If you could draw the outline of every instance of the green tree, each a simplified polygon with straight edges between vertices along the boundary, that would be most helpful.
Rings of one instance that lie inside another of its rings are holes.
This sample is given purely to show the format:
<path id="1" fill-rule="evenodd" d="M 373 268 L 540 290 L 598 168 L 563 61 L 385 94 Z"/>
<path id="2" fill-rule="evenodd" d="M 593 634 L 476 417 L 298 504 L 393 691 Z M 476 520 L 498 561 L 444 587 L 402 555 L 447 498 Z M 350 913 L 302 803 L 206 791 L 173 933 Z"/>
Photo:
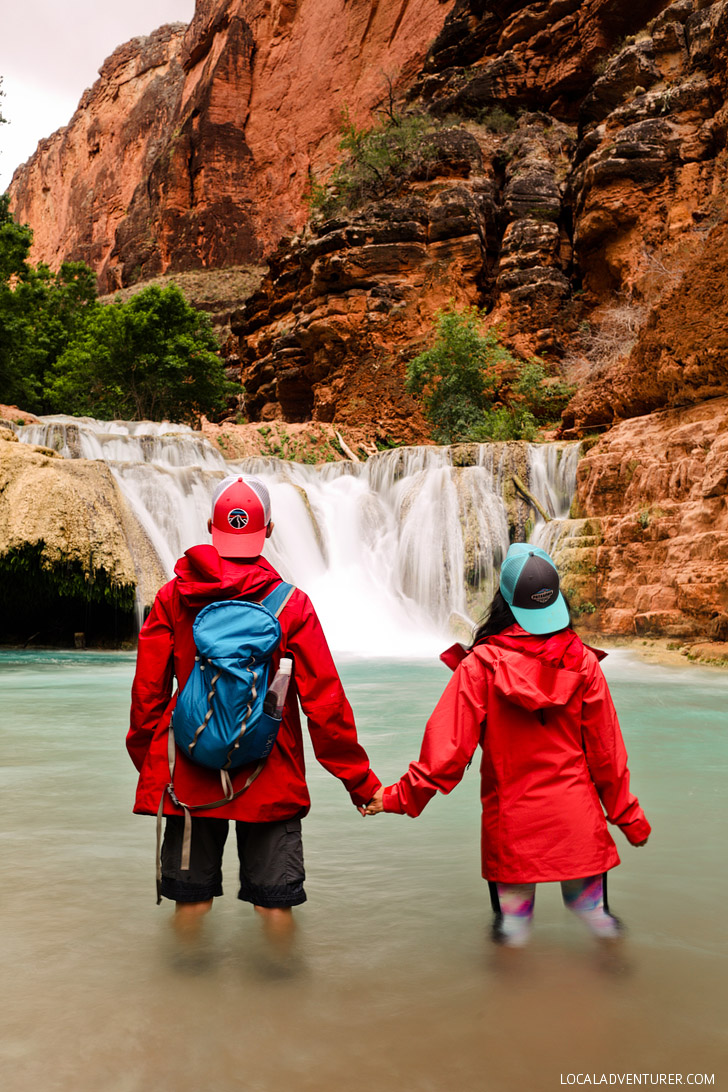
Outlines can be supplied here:
<path id="1" fill-rule="evenodd" d="M 32 231 L 28 225 L 18 225 L 9 211 L 10 194 L 6 193 L 0 196 L 0 283 L 4 285 L 10 282 L 12 278 L 21 278 L 26 277 L 29 271 L 26 262 L 32 240 Z"/>
<path id="2" fill-rule="evenodd" d="M 32 381 L 26 374 L 24 358 L 28 342 L 27 317 L 17 293 L 18 288 L 26 282 L 30 275 L 30 269 L 26 261 L 32 240 L 32 233 L 29 227 L 17 224 L 9 212 L 9 195 L 5 194 L 0 197 L 0 389 L 4 401 L 26 403 L 27 396 L 34 388 Z"/>
<path id="3" fill-rule="evenodd" d="M 226 379 L 223 363 L 217 353 L 218 346 L 208 316 L 189 305 L 176 284 L 163 289 L 151 285 L 128 300 L 97 308 L 85 321 L 79 334 L 53 365 L 45 393 L 50 405 L 60 411 L 104 418 L 197 420 L 201 414 L 221 410 L 237 387 Z"/>
<path id="4" fill-rule="evenodd" d="M 190 306 L 176 286 L 146 288 L 126 302 L 103 306 L 97 301 L 95 273 L 82 262 L 65 262 L 56 273 L 43 263 L 34 267 L 27 261 L 33 236 L 29 226 L 16 223 L 9 210 L 9 195 L 0 196 L 0 390 L 2 399 L 36 412 L 56 411 L 109 417 L 190 419 L 224 408 L 227 396 L 238 389 L 227 381 L 208 316 Z"/>
<path id="5" fill-rule="evenodd" d="M 3 399 L 35 412 L 43 412 L 47 407 L 43 401 L 42 393 L 48 368 L 79 332 L 90 310 L 99 306 L 96 300 L 96 278 L 92 271 L 81 262 L 64 263 L 56 274 L 43 264 L 35 268 L 27 262 L 32 238 L 30 227 L 16 223 L 9 211 L 9 194 L 0 198 L 0 387 Z"/>
<path id="6" fill-rule="evenodd" d="M 537 359 L 519 363 L 500 341 L 496 328 L 484 330 L 481 313 L 474 307 L 459 311 L 452 310 L 439 312 L 436 317 L 436 332 L 434 344 L 407 363 L 406 387 L 410 393 L 422 396 L 425 414 L 431 424 L 433 439 L 439 442 L 533 439 L 539 425 L 557 419 L 575 389 L 550 376 Z"/>

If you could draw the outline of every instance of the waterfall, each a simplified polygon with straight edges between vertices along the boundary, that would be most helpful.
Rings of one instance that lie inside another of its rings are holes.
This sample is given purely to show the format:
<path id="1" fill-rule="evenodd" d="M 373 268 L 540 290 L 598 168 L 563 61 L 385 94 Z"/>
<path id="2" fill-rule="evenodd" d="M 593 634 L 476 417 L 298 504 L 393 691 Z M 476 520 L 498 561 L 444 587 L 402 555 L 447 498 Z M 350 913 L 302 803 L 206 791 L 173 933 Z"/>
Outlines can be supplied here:
<path id="1" fill-rule="evenodd" d="M 535 526 L 530 540 L 552 556 L 558 544 L 574 530 L 574 521 L 569 519 L 570 509 L 576 486 L 576 478 L 580 447 L 578 442 L 564 445 L 551 444 L 529 445 L 529 485 L 533 493 L 541 502 L 552 517 L 549 523 L 537 512 Z"/>
<path id="2" fill-rule="evenodd" d="M 177 558 L 190 546 L 210 540 L 206 529 L 212 489 L 224 475 L 237 472 L 257 474 L 270 489 L 275 530 L 263 553 L 284 577 L 310 594 L 333 649 L 373 655 L 433 655 L 456 627 L 465 638 L 472 618 L 478 616 L 496 588 L 497 570 L 509 544 L 509 519 L 502 493 L 519 444 L 468 445 L 466 459 L 458 448 L 427 446 L 395 449 L 377 454 L 362 464 L 339 462 L 315 467 L 266 457 L 228 461 L 196 431 L 168 422 L 102 422 L 54 415 L 17 430 L 20 441 L 50 447 L 65 458 L 104 459 L 169 577 Z M 528 445 L 529 480 L 532 490 L 559 515 L 568 513 L 579 446 Z"/>

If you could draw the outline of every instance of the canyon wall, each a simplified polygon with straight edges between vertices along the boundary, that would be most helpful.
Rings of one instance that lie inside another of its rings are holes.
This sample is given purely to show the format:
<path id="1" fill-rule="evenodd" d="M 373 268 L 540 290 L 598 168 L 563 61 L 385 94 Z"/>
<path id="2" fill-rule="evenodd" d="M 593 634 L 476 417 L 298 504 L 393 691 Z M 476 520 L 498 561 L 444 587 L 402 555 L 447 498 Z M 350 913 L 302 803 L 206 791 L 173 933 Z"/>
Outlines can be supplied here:
<path id="1" fill-rule="evenodd" d="M 40 143 L 34 157 L 16 171 L 10 189 L 14 215 L 34 228 L 33 258 L 57 267 L 62 259 L 84 259 L 98 271 L 101 290 L 110 291 L 166 272 L 257 263 L 285 236 L 301 228 L 308 214 L 304 198 L 311 171 L 324 170 L 336 153 L 342 111 L 364 118 L 387 97 L 389 83 L 398 90 L 415 76 L 452 3 L 439 0 L 352 3 L 341 0 L 199 0 L 190 26 L 172 25 L 121 46 L 102 66 L 99 80 L 85 93 L 70 124 Z"/>
<path id="2" fill-rule="evenodd" d="M 231 320 L 251 417 L 371 423 L 377 439 L 417 440 L 426 436 L 426 426 L 404 387 L 404 363 L 428 342 L 437 309 L 448 304 L 485 306 L 509 346 L 521 355 L 536 353 L 563 369 L 580 389 L 564 420 L 564 437 L 573 438 L 663 405 L 689 404 L 727 392 L 721 323 L 695 339 L 700 317 L 725 314 L 725 279 L 721 274 L 724 223 L 728 215 L 725 63 L 727 4 L 683 0 L 669 5 L 587 4 L 507 5 L 456 3 L 407 96 L 411 109 L 434 123 L 417 155 L 403 165 L 397 184 L 355 210 L 315 215 L 297 237 L 285 240 L 269 258 L 269 275 Z M 669 357 L 683 324 L 682 344 L 694 338 L 685 369 Z M 673 301 L 685 297 L 679 315 Z"/>

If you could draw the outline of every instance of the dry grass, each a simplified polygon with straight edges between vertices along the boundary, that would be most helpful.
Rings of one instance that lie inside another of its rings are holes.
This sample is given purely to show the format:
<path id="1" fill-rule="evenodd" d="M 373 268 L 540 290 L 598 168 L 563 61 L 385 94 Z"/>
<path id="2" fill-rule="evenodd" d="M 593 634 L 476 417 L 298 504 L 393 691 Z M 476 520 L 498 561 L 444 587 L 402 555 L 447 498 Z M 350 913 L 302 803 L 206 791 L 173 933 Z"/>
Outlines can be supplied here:
<path id="1" fill-rule="evenodd" d="M 170 284 L 177 285 L 191 305 L 210 313 L 216 325 L 223 325 L 227 323 L 231 311 L 239 307 L 257 290 L 267 270 L 267 266 L 241 266 L 222 269 L 198 270 L 165 274 L 104 296 L 100 297 L 101 303 L 110 303 L 117 299 L 124 302 L 148 286 L 166 287 Z"/>
<path id="2" fill-rule="evenodd" d="M 596 320 L 583 324 L 581 332 L 581 343 L 582 355 L 589 363 L 592 378 L 603 373 L 619 360 L 627 356 L 635 344 L 648 313 L 646 306 L 623 301 L 603 310 Z"/>

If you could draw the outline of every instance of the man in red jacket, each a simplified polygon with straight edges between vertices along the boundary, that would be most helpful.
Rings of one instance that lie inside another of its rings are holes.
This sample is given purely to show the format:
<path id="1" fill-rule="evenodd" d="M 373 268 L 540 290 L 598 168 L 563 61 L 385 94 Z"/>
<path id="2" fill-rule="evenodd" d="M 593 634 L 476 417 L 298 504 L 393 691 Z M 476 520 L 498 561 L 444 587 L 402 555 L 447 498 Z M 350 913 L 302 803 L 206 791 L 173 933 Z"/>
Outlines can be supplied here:
<path id="1" fill-rule="evenodd" d="M 271 938 L 291 936 L 293 907 L 306 901 L 300 819 L 310 810 L 298 701 L 307 717 L 316 759 L 343 783 L 360 813 L 381 786 L 358 739 L 353 716 L 311 601 L 296 588 L 279 616 L 283 639 L 271 665 L 274 673 L 282 653 L 294 660 L 293 675 L 275 745 L 258 776 L 240 794 L 220 808 L 193 815 L 189 869 L 181 869 L 184 815 L 167 790 L 170 780 L 168 730 L 176 696 L 172 696 L 175 677 L 181 691 L 196 660 L 192 626 L 199 610 L 209 603 L 229 599 L 263 600 L 282 580 L 260 553 L 273 528 L 268 490 L 263 482 L 252 477 L 226 477 L 213 496 L 211 521 L 212 544 L 193 547 L 177 562 L 174 579 L 162 587 L 140 632 L 127 747 L 139 774 L 134 812 L 166 816 L 161 856 L 160 895 L 176 901 L 175 926 L 181 935 L 194 936 L 214 897 L 222 894 L 221 860 L 230 820 L 235 820 L 240 867 L 239 898 L 253 904 Z M 176 747 L 174 770 L 174 796 L 192 809 L 220 799 L 220 773 L 193 763 Z M 241 790 L 253 771 L 245 766 L 232 775 L 233 790 Z"/>

